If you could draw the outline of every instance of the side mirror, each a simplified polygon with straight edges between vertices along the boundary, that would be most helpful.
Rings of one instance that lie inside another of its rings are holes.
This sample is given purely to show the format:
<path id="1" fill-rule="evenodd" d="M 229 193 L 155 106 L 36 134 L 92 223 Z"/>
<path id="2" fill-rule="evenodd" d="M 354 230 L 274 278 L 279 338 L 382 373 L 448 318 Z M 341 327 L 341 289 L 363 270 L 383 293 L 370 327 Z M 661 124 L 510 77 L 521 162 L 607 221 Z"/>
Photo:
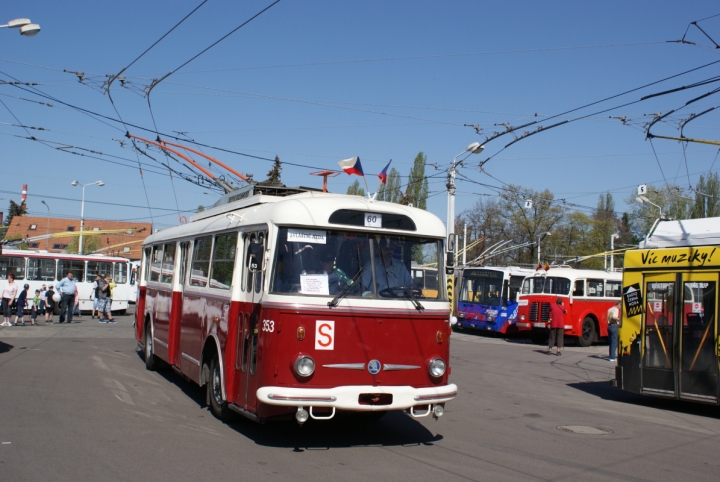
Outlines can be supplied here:
<path id="1" fill-rule="evenodd" d="M 446 274 L 451 275 L 454 273 L 455 261 L 455 257 L 453 252 L 447 252 L 446 255 Z"/>
<path id="2" fill-rule="evenodd" d="M 247 258 L 246 262 L 250 272 L 253 273 L 261 272 L 263 268 L 262 264 L 263 260 L 264 249 L 262 244 L 256 243 L 251 243 L 248 247 Z"/>

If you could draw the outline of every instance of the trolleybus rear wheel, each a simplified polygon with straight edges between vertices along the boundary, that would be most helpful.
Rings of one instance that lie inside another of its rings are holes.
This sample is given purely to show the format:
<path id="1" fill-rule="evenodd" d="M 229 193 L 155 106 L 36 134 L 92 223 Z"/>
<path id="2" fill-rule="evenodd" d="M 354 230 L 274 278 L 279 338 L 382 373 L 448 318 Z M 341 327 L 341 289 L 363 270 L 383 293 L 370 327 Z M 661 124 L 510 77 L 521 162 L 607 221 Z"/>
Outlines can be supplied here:
<path id="1" fill-rule="evenodd" d="M 145 332 L 144 349 L 144 357 L 147 370 L 152 371 L 156 371 L 159 367 L 159 362 L 160 362 L 154 354 L 153 349 L 151 330 L 150 326 L 146 326 Z"/>
<path id="2" fill-rule="evenodd" d="M 595 325 L 593 319 L 587 316 L 582 323 L 581 330 L 581 334 L 578 338 L 578 345 L 585 347 L 590 346 L 595 340 Z"/>
<path id="3" fill-rule="evenodd" d="M 222 421 L 227 421 L 230 416 L 230 411 L 228 407 L 227 401 L 223 399 L 222 390 L 221 373 L 217 357 L 213 357 L 210 367 L 210 378 L 207 382 L 207 394 L 212 412 L 215 417 Z"/>

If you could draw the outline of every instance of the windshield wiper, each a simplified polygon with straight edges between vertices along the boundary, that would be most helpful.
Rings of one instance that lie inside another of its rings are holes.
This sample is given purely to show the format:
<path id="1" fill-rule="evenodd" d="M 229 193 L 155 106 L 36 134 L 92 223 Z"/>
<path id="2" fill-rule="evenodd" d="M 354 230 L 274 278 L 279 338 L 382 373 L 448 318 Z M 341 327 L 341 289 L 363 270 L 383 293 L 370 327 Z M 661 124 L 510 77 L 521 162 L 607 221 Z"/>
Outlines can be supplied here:
<path id="1" fill-rule="evenodd" d="M 422 310 L 425 308 L 424 307 L 417 299 L 407 287 L 403 286 L 401 287 L 406 294 L 408 298 L 412 303 L 418 311 Z"/>
<path id="2" fill-rule="evenodd" d="M 337 306 L 340 300 L 347 295 L 350 290 L 355 284 L 358 280 L 361 274 L 363 273 L 364 269 L 362 266 L 357 273 L 353 277 L 350 283 L 345 285 L 341 292 L 336 295 L 334 299 L 327 303 L 329 307 L 333 307 Z"/>

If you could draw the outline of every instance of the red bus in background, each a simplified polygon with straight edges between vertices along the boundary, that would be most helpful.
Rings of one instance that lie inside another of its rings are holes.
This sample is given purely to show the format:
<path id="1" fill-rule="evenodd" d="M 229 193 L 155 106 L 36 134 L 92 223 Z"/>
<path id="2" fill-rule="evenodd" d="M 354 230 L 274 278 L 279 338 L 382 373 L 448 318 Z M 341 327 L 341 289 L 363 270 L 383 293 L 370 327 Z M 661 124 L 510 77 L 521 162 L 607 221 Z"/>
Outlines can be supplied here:
<path id="1" fill-rule="evenodd" d="M 521 330 L 531 330 L 531 339 L 536 343 L 544 343 L 548 336 L 548 322 L 550 315 L 550 308 L 557 298 L 563 299 L 567 313 L 565 317 L 565 336 L 576 337 L 579 346 L 588 346 L 607 335 L 606 313 L 621 297 L 622 274 L 597 270 L 583 270 L 560 266 L 538 271 L 533 275 L 525 278 L 519 295 L 517 327 Z"/>
<path id="2" fill-rule="evenodd" d="M 379 416 L 390 410 L 408 410 L 413 417 L 442 416 L 445 403 L 456 397 L 457 387 L 449 382 L 449 303 L 444 289 L 436 292 L 413 289 L 411 264 L 437 263 L 444 287 L 444 224 L 435 216 L 420 209 L 358 197 L 300 190 L 282 195 L 270 195 L 250 185 L 247 194 L 229 193 L 225 202 L 194 216 L 189 223 L 153 234 L 144 242 L 136 317 L 136 338 L 143 351 L 147 368 L 153 370 L 165 363 L 206 390 L 211 411 L 222 420 L 233 411 L 256 421 L 289 416 L 303 424 L 307 419 L 330 419 L 339 411 L 366 412 Z"/>

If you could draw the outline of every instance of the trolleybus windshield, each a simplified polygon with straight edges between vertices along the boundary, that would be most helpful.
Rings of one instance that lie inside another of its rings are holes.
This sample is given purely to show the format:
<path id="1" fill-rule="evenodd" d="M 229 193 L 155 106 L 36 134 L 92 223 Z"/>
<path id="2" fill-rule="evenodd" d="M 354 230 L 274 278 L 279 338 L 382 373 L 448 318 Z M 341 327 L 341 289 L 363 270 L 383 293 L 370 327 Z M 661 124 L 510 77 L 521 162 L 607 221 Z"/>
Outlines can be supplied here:
<path id="1" fill-rule="evenodd" d="M 463 274 L 463 283 L 460 295 L 459 301 L 463 301 L 495 306 L 500 305 L 504 273 L 501 271 L 472 269 L 474 270 L 466 270 Z"/>
<path id="2" fill-rule="evenodd" d="M 522 294 L 546 294 L 569 295 L 571 283 L 568 278 L 558 277 L 545 276 L 541 277 L 529 277 L 525 279 L 522 289 Z"/>
<path id="3" fill-rule="evenodd" d="M 414 287 L 411 263 L 424 264 L 441 262 L 441 241 L 437 239 L 351 231 L 282 227 L 278 231 L 270 292 L 280 294 L 334 296 L 347 288 L 346 296 L 370 298 L 410 298 L 445 300 L 444 290 L 420 290 Z"/>

